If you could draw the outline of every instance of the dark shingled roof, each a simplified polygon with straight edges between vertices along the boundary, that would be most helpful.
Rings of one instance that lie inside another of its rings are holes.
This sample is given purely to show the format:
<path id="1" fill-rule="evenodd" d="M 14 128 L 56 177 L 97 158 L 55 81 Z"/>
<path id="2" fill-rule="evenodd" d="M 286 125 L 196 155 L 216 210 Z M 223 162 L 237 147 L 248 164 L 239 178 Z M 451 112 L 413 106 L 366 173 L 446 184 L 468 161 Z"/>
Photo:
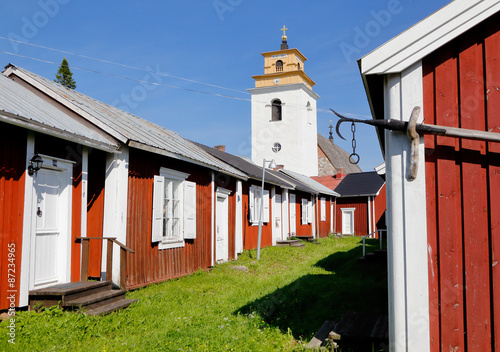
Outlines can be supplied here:
<path id="1" fill-rule="evenodd" d="M 244 158 L 215 149 L 199 143 L 193 142 L 202 149 L 220 160 L 243 172 L 250 178 L 258 180 L 262 180 L 262 167 L 258 166 L 252 162 L 244 159 Z M 293 189 L 294 185 L 287 182 L 281 178 L 274 175 L 272 170 L 266 168 L 265 182 L 286 188 Z"/>
<path id="2" fill-rule="evenodd" d="M 365 172 L 361 173 L 354 173 L 346 175 L 340 184 L 335 188 L 335 192 L 339 193 L 343 197 L 368 196 L 373 196 L 377 195 L 385 183 L 382 177 L 376 172 Z"/>
<path id="3" fill-rule="evenodd" d="M 338 146 L 331 142 L 325 137 L 318 133 L 317 138 L 318 145 L 329 160 L 336 170 L 344 169 L 344 173 L 358 173 L 363 172 L 357 164 L 353 164 L 349 162 L 349 158 L 350 154 Z"/>

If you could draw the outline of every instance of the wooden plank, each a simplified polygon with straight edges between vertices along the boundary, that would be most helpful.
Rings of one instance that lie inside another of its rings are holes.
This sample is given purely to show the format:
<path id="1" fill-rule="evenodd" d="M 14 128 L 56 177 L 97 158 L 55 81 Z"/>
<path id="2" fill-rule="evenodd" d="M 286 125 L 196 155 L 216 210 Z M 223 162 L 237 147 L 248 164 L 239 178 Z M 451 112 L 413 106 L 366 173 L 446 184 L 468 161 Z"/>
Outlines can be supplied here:
<path id="1" fill-rule="evenodd" d="M 106 281 L 110 281 L 112 280 L 112 276 L 113 250 L 113 242 L 111 239 L 107 239 L 106 266 Z"/>
<path id="2" fill-rule="evenodd" d="M 307 348 L 314 349 L 319 349 L 324 341 L 329 335 L 335 325 L 335 322 L 326 320 L 320 329 L 307 345 Z"/>
<path id="3" fill-rule="evenodd" d="M 491 339 L 490 292 L 488 214 L 486 170 L 483 166 L 485 160 L 486 142 L 461 140 L 463 202 L 462 207 L 463 216 L 464 256 L 466 307 L 466 343 L 468 351 L 491 351 Z M 476 29 L 470 31 L 460 40 L 459 69 L 460 95 L 460 121 L 461 127 L 481 131 L 485 131 L 485 98 L 483 72 L 483 47 L 481 41 L 482 34 Z"/>
<path id="4" fill-rule="evenodd" d="M 436 168 L 437 162 L 436 137 L 431 135 L 424 136 L 426 154 L 425 152 L 426 194 L 427 200 L 426 204 L 427 214 L 428 265 L 429 277 L 429 317 L 430 339 L 430 347 L 432 352 L 440 352 L 440 337 L 441 333 L 440 324 L 440 304 L 439 253 L 438 240 L 437 217 L 437 185 L 436 187 L 437 172 Z M 423 65 L 424 108 L 426 123 L 435 124 L 435 87 L 434 60 L 428 58 Z"/>
<path id="5" fill-rule="evenodd" d="M 86 281 L 88 280 L 88 276 L 89 256 L 89 240 L 87 239 L 82 238 L 81 240 L 82 248 L 82 258 L 81 271 L 81 275 L 80 280 L 82 281 Z"/>
<path id="6" fill-rule="evenodd" d="M 437 197 L 438 230 L 440 273 L 440 288 L 441 326 L 446 327 L 441 330 L 441 350 L 461 351 L 465 349 L 464 299 L 463 264 L 462 258 L 463 252 L 461 217 L 462 208 L 461 196 L 460 168 L 456 163 L 459 140 L 454 138 L 437 136 L 436 140 L 437 156 Z M 453 46 L 447 46 L 441 50 L 437 58 L 438 62 L 435 72 L 436 106 L 436 123 L 444 126 L 458 127 L 458 92 L 457 61 Z"/>
<path id="7" fill-rule="evenodd" d="M 500 348 L 500 297 L 498 293 L 500 290 L 500 265 L 498 265 L 500 260 L 500 216 L 500 198 L 498 195 L 500 188 L 500 144 L 496 143 L 489 143 L 487 155 L 488 165 L 489 194 L 490 206 L 489 213 L 490 237 L 491 241 L 490 256 L 491 258 L 490 263 L 492 302 L 491 312 L 492 314 L 492 347 L 494 351 Z M 486 93 L 487 97 L 487 129 L 494 132 L 500 132 L 500 22 L 500 15 L 495 15 L 485 26 L 485 40 L 484 44 L 485 60 Z"/>

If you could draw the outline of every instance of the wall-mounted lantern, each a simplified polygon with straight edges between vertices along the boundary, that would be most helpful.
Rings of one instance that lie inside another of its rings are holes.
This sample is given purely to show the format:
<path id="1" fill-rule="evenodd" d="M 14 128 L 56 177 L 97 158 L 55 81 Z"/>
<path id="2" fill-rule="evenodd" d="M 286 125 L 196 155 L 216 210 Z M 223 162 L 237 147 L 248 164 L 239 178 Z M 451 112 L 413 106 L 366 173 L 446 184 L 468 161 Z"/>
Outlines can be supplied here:
<path id="1" fill-rule="evenodd" d="M 28 167 L 28 174 L 32 177 L 34 173 L 36 175 L 39 170 L 40 170 L 43 163 L 43 160 L 41 156 L 36 153 L 29 162 L 30 162 L 30 165 Z"/>

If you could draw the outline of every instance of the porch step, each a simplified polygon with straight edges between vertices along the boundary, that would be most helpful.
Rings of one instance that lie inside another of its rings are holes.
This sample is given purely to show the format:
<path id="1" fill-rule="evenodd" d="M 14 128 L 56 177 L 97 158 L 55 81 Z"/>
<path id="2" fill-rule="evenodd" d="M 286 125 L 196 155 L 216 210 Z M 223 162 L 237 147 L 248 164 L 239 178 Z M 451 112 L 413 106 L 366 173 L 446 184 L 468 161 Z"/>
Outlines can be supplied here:
<path id="1" fill-rule="evenodd" d="M 317 239 L 311 236 L 296 236 L 294 237 L 300 240 L 307 241 L 305 242 L 317 243 Z"/>
<path id="2" fill-rule="evenodd" d="M 126 307 L 135 301 L 125 299 L 126 291 L 113 289 L 111 281 L 94 282 L 84 281 L 56 285 L 49 287 L 30 291 L 29 298 L 29 306 L 31 310 L 41 307 L 49 308 L 57 305 L 66 310 L 74 310 L 82 308 L 86 313 L 97 310 L 97 313 L 92 313 L 92 315 L 102 315 L 110 312 L 113 307 L 120 309 Z M 99 307 L 108 307 L 101 311 Z"/>
<path id="3" fill-rule="evenodd" d="M 313 346 L 317 348 L 318 343 L 324 345 L 328 343 L 340 346 L 343 350 L 356 351 L 363 351 L 372 350 L 376 348 L 388 346 L 388 320 L 386 315 L 378 315 L 355 312 L 346 312 L 339 322 L 333 324 L 327 321 L 317 335 L 318 336 L 309 343 Z M 325 338 L 325 330 L 329 331 L 328 338 Z"/>
<path id="4" fill-rule="evenodd" d="M 96 316 L 100 316 L 105 315 L 118 310 L 126 308 L 131 304 L 139 300 L 137 299 L 123 299 L 118 301 L 112 302 L 108 304 L 86 311 L 85 312 L 86 315 Z"/>
<path id="5" fill-rule="evenodd" d="M 300 241 L 298 240 L 281 240 L 283 241 L 278 241 L 276 242 L 276 246 L 281 247 L 288 246 L 292 246 L 293 244 L 300 243 Z"/>
<path id="6" fill-rule="evenodd" d="M 87 295 L 74 299 L 67 301 L 63 306 L 63 308 L 75 310 L 74 309 L 82 308 L 89 309 L 96 308 L 103 305 L 124 299 L 126 291 L 122 290 L 109 290 L 107 291 L 99 292 Z"/>

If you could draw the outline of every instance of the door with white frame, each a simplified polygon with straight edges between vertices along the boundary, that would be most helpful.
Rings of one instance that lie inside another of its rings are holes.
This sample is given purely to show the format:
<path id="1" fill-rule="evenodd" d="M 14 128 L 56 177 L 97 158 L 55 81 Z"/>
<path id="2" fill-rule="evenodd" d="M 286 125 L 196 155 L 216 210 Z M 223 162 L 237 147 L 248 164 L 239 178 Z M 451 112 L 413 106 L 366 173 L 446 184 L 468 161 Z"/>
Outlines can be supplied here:
<path id="1" fill-rule="evenodd" d="M 355 208 L 343 208 L 341 209 L 342 215 L 342 234 L 349 235 L 354 235 L 354 216 Z"/>
<path id="2" fill-rule="evenodd" d="M 274 199 L 273 218 L 274 216 L 274 229 L 273 234 L 274 232 L 275 241 L 281 241 L 283 240 L 282 235 L 282 222 L 281 218 L 282 210 L 282 196 L 279 194 L 275 194 Z"/>
<path id="3" fill-rule="evenodd" d="M 34 194 L 32 212 L 32 225 L 30 267 L 29 288 L 34 289 L 41 288 L 57 284 L 70 282 L 71 262 L 71 214 L 72 194 L 71 190 L 72 162 L 43 156 L 43 166 L 33 178 Z"/>
<path id="4" fill-rule="evenodd" d="M 230 191 L 225 189 L 217 188 L 216 207 L 216 262 L 223 262 L 228 261 L 229 257 L 229 204 L 229 197 Z"/>

